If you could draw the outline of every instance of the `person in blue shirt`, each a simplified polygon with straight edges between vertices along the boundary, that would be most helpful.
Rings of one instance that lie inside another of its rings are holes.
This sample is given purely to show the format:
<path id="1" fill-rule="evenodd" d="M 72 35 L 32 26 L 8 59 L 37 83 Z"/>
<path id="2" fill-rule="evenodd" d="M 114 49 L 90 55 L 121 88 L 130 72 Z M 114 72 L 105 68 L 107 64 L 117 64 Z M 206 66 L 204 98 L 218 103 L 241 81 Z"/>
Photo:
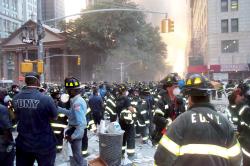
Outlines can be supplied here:
<path id="1" fill-rule="evenodd" d="M 14 142 L 11 130 L 12 130 L 12 126 L 8 110 L 6 106 L 4 104 L 4 98 L 5 98 L 7 94 L 7 90 L 2 88 L 0 88 L 0 162 L 2 166 L 13 166 L 14 164 L 15 151 L 14 150 Z"/>
<path id="2" fill-rule="evenodd" d="M 70 99 L 70 109 L 69 109 L 58 107 L 58 112 L 64 114 L 68 117 L 68 122 L 69 128 L 65 133 L 65 139 L 66 139 L 70 142 L 72 150 L 73 155 L 74 156 L 70 158 L 70 164 L 74 166 L 87 166 L 87 161 L 83 159 L 81 152 L 82 143 L 82 139 L 84 134 L 84 130 L 87 126 L 86 114 L 87 110 L 87 105 L 85 101 L 81 96 L 81 92 L 80 85 L 79 81 L 75 78 L 74 77 L 70 77 L 65 79 L 65 87 L 67 92 L 68 92 Z"/>
<path id="3" fill-rule="evenodd" d="M 104 99 L 105 96 L 107 92 L 106 88 L 104 84 L 101 84 L 99 87 L 99 93 L 102 99 Z"/>
<path id="4" fill-rule="evenodd" d="M 90 98 L 88 104 L 89 102 L 89 106 L 92 111 L 91 112 L 95 122 L 95 124 L 101 125 L 100 124 L 101 119 L 103 119 L 104 106 L 103 102 L 102 97 L 98 95 L 98 91 L 97 88 L 93 88 L 93 94 Z"/>
<path id="5" fill-rule="evenodd" d="M 16 139 L 16 166 L 33 166 L 36 159 L 39 166 L 53 166 L 55 161 L 56 155 L 56 139 L 54 134 L 50 125 L 50 119 L 57 119 L 57 109 L 55 104 L 50 96 L 43 95 L 39 90 L 40 84 L 40 77 L 36 72 L 26 73 L 25 82 L 27 86 L 22 89 L 13 99 L 14 106 L 17 123 L 17 129 L 18 135 Z"/>

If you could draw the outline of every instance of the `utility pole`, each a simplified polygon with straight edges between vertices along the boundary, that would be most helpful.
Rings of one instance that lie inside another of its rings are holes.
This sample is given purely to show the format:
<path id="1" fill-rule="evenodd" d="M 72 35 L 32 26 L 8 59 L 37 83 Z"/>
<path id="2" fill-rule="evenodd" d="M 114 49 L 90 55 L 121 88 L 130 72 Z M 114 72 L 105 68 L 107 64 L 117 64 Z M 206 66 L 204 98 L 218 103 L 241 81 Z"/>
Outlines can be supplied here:
<path id="1" fill-rule="evenodd" d="M 120 64 L 120 77 L 121 79 L 120 81 L 122 84 L 123 80 L 123 64 L 125 63 L 122 62 L 118 64 Z"/>
<path id="2" fill-rule="evenodd" d="M 37 0 L 37 38 L 38 50 L 37 54 L 38 52 L 38 59 L 39 61 L 43 61 L 44 57 L 43 52 L 43 44 L 42 39 L 44 36 L 43 28 L 42 23 L 42 6 L 41 4 L 42 0 Z M 41 76 L 41 82 L 44 82 L 45 81 L 44 77 L 44 73 L 42 73 Z"/>

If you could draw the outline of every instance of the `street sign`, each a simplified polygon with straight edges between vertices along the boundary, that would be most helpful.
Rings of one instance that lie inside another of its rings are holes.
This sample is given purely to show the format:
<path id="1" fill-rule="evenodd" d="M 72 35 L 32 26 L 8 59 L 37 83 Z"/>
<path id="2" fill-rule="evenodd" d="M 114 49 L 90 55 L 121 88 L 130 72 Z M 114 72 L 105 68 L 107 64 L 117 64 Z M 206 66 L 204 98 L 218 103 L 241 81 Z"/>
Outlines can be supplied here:
<path id="1" fill-rule="evenodd" d="M 29 44 L 33 44 L 35 41 L 31 39 L 27 38 L 23 38 L 22 41 L 24 43 Z"/>

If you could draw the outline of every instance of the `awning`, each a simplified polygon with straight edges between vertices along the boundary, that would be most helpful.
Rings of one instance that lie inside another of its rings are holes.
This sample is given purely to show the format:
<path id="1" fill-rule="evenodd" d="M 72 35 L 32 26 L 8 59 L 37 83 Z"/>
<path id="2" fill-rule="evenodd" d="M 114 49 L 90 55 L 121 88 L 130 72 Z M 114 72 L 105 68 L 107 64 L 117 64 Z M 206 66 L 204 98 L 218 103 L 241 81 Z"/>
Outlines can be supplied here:
<path id="1" fill-rule="evenodd" d="M 25 77 L 23 76 L 19 76 L 18 79 L 20 81 L 24 81 L 25 79 Z"/>
<path id="2" fill-rule="evenodd" d="M 212 72 L 220 72 L 221 70 L 221 65 L 210 65 L 210 67 L 209 71 Z"/>
<path id="3" fill-rule="evenodd" d="M 198 65 L 196 66 L 188 66 L 188 73 L 204 73 L 208 71 L 207 66 L 203 65 Z"/>

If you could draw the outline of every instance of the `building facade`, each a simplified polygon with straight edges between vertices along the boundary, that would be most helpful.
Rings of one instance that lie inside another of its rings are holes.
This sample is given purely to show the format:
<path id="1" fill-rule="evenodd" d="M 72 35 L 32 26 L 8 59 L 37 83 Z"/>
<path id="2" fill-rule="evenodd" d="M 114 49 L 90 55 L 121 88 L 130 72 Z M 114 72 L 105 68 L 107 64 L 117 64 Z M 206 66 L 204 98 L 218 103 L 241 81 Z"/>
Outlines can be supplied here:
<path id="1" fill-rule="evenodd" d="M 43 20 L 47 20 L 55 18 L 57 18 L 65 16 L 65 11 L 64 0 L 42 0 L 42 18 Z M 48 25 L 52 27 L 57 27 L 58 23 L 58 21 L 54 22 L 50 22 L 46 23 Z"/>
<path id="2" fill-rule="evenodd" d="M 207 73 L 211 78 L 223 80 L 234 79 L 236 80 L 243 79 L 250 76 L 249 68 L 250 60 L 250 30 L 250 0 L 245 0 L 191 0 L 191 19 L 192 37 L 191 46 L 192 50 L 189 56 L 189 67 L 188 69 L 189 73 L 196 72 L 200 72 Z"/>
<path id="3" fill-rule="evenodd" d="M 67 56 L 67 52 L 66 39 L 63 34 L 63 33 L 56 29 L 48 26 L 44 24 L 45 34 L 45 38 L 42 39 L 44 46 L 44 67 L 45 81 L 48 82 L 62 83 L 65 77 L 69 75 L 72 76 L 79 77 L 80 66 L 77 65 L 77 57 Z M 2 73 L 1 79 L 13 80 L 16 83 L 23 84 L 24 78 L 25 73 L 22 73 L 20 64 L 26 60 L 35 61 L 38 59 L 37 52 L 37 47 L 36 43 L 31 44 L 23 43 L 19 36 L 22 34 L 23 29 L 19 28 L 3 41 L 2 41 L 0 46 L 2 53 L 2 64 L 0 70 Z M 30 20 L 23 25 L 36 31 L 36 22 Z M 36 71 L 35 64 L 33 70 Z"/>
<path id="4" fill-rule="evenodd" d="M 37 0 L 0 0 L 0 38 L 5 38 L 7 37 L 18 28 L 25 22 L 30 19 L 36 19 L 36 15 L 37 11 L 36 6 Z"/>

